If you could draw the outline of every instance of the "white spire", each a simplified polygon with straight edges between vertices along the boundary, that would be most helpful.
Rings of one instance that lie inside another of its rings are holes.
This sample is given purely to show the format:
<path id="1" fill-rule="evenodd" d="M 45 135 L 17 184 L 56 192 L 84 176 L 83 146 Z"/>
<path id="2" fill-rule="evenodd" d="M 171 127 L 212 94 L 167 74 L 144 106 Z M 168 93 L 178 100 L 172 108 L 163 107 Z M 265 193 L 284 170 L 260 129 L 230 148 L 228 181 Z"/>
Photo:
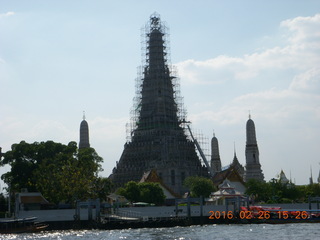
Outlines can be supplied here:
<path id="1" fill-rule="evenodd" d="M 85 111 L 83 111 L 83 120 L 85 120 Z"/>

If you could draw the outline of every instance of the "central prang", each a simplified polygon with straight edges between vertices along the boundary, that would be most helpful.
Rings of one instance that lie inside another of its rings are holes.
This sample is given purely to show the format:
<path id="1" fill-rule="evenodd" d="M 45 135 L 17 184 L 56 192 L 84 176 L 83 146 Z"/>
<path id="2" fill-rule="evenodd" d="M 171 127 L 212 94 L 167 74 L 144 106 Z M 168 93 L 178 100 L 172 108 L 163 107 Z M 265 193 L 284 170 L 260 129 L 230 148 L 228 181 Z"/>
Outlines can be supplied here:
<path id="1" fill-rule="evenodd" d="M 179 80 L 172 71 L 172 67 L 169 63 L 167 27 L 161 22 L 159 14 L 153 14 L 150 18 L 145 30 L 146 41 L 145 52 L 145 63 L 142 67 L 142 72 L 137 82 L 137 95 L 133 106 L 131 122 L 129 131 L 130 135 L 129 139 L 125 145 L 120 159 L 113 171 L 111 177 L 116 186 L 122 186 L 129 181 L 139 181 L 145 173 L 152 171 L 156 172 L 161 182 L 171 191 L 179 195 L 187 191 L 186 187 L 183 185 L 184 179 L 190 176 L 208 176 L 208 171 L 207 167 L 203 166 L 196 152 L 194 142 L 186 135 L 184 127 L 180 124 L 186 122 L 186 112 L 183 107 L 182 98 L 180 97 Z"/>

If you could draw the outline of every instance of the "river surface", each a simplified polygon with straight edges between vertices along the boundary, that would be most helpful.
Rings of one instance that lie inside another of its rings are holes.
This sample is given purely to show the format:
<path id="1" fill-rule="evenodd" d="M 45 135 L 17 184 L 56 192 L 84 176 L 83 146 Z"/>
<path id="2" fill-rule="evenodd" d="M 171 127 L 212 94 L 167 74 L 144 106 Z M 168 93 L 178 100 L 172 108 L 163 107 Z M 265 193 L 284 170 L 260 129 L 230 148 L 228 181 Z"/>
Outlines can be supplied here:
<path id="1" fill-rule="evenodd" d="M 168 240 L 198 240 L 221 239 L 226 240 L 243 239 L 266 240 L 289 239 L 291 240 L 296 239 L 311 240 L 320 239 L 320 223 L 303 223 L 299 224 L 280 224 L 276 225 L 268 224 L 252 224 L 214 225 L 195 226 L 185 227 L 159 228 L 123 229 L 125 230 L 85 230 L 51 231 L 32 234 L 20 234 L 0 235 L 0 239 L 29 240 L 33 240 L 37 239 L 44 240 L 76 240 L 80 239 L 101 240 Z"/>

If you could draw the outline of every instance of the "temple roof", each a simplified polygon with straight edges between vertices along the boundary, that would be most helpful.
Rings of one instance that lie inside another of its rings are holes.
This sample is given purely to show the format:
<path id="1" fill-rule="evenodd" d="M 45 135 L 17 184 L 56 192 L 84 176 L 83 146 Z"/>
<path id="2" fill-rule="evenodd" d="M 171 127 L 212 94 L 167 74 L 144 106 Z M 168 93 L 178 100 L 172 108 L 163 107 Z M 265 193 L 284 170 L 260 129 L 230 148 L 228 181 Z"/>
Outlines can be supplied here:
<path id="1" fill-rule="evenodd" d="M 280 183 L 285 184 L 289 183 L 289 181 L 286 176 L 283 170 L 282 169 L 279 175 L 279 179 Z"/>
<path id="2" fill-rule="evenodd" d="M 166 195 L 166 198 L 179 197 L 181 197 L 177 194 L 171 189 L 166 185 L 164 184 L 162 180 L 158 175 L 155 169 L 152 169 L 152 170 L 145 172 L 142 177 L 139 183 L 148 182 L 158 183 L 163 190 L 165 195 Z M 168 193 L 165 192 L 167 191 Z M 170 196 L 171 195 L 173 196 Z"/>
<path id="3" fill-rule="evenodd" d="M 230 167 L 222 171 L 217 173 L 213 176 L 212 180 L 215 186 L 219 186 L 224 180 L 228 178 L 231 181 L 235 181 L 240 182 L 244 185 L 245 184 L 242 177 L 240 175 L 237 171 L 234 165 L 230 165 Z"/>

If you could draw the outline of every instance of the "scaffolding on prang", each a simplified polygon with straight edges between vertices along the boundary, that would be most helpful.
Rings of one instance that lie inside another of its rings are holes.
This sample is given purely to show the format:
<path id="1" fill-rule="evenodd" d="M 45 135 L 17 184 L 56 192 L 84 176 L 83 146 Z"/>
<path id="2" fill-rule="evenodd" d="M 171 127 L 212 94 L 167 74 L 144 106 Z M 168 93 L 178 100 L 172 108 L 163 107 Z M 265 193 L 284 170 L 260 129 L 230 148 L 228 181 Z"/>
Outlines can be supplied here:
<path id="1" fill-rule="evenodd" d="M 164 63 L 166 66 L 170 76 L 171 82 L 171 86 L 173 90 L 173 95 L 174 101 L 173 108 L 166 111 L 165 114 L 172 115 L 176 116 L 180 125 L 184 129 L 186 129 L 187 117 L 187 112 L 184 106 L 183 98 L 181 95 L 180 84 L 180 80 L 178 76 L 176 67 L 171 65 L 170 55 L 169 28 L 162 22 L 156 20 L 160 18 L 158 14 L 154 14 L 155 18 L 151 18 L 150 20 L 141 31 L 141 36 L 142 40 L 141 44 L 142 60 L 142 65 L 137 68 L 137 77 L 135 80 L 135 96 L 133 99 L 133 105 L 130 110 L 130 121 L 126 125 L 126 138 L 127 142 L 131 141 L 139 122 L 139 118 L 141 114 L 142 98 L 142 92 L 144 79 L 147 71 L 151 69 L 150 64 L 150 55 L 149 51 L 150 41 L 150 33 L 154 28 L 158 28 L 162 34 L 162 45 L 159 45 L 159 53 L 163 52 Z M 153 121 L 149 121 L 149 127 L 152 128 Z M 187 136 L 189 135 L 189 131 L 184 131 Z M 162 59 L 158 60 L 162 62 Z"/>

